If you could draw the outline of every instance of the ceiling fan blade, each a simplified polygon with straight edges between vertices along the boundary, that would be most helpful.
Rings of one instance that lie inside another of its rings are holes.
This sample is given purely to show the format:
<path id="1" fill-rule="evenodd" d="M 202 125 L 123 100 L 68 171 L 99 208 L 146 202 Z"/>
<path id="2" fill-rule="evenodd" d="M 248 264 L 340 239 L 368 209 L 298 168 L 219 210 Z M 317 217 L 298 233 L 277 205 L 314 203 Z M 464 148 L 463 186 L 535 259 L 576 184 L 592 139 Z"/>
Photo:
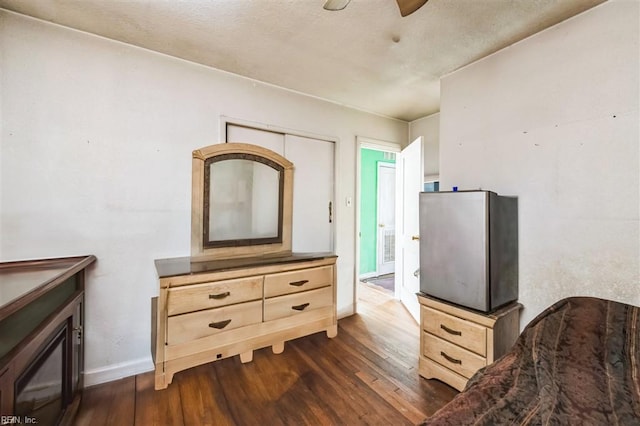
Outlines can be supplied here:
<path id="1" fill-rule="evenodd" d="M 397 3 L 400 10 L 401 16 L 404 17 L 409 15 L 417 10 L 425 4 L 429 0 L 396 0 Z"/>
<path id="2" fill-rule="evenodd" d="M 336 11 L 342 10 L 349 4 L 350 0 L 327 0 L 324 5 L 323 7 L 325 10 Z"/>

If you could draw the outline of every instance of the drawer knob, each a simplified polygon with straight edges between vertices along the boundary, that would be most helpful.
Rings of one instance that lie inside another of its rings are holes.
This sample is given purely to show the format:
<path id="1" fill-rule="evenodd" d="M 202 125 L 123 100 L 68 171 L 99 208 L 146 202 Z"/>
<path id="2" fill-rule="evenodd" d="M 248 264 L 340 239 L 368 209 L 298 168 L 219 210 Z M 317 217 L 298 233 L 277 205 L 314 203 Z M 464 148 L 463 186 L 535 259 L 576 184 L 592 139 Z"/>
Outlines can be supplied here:
<path id="1" fill-rule="evenodd" d="M 302 304 L 293 306 L 292 307 L 293 310 L 302 311 L 310 305 L 310 303 L 306 303 Z"/>
<path id="2" fill-rule="evenodd" d="M 231 295 L 229 291 L 226 292 L 217 294 L 211 294 L 209 295 L 209 299 L 214 299 L 218 300 L 223 299 Z"/>
<path id="3" fill-rule="evenodd" d="M 453 358 L 448 355 L 443 351 L 441 351 L 440 354 L 443 357 L 448 361 L 455 364 L 462 364 L 462 361 L 458 359 Z"/>
<path id="4" fill-rule="evenodd" d="M 302 280 L 298 281 L 290 282 L 289 285 L 299 287 L 309 282 L 309 280 Z"/>
<path id="5" fill-rule="evenodd" d="M 448 333 L 454 335 L 461 336 L 462 332 L 451 329 L 444 325 L 442 323 L 439 327 Z"/>
<path id="6" fill-rule="evenodd" d="M 228 320 L 225 320 L 217 322 L 213 322 L 209 324 L 209 327 L 217 329 L 222 329 L 226 327 L 231 321 L 231 319 L 226 319 Z"/>

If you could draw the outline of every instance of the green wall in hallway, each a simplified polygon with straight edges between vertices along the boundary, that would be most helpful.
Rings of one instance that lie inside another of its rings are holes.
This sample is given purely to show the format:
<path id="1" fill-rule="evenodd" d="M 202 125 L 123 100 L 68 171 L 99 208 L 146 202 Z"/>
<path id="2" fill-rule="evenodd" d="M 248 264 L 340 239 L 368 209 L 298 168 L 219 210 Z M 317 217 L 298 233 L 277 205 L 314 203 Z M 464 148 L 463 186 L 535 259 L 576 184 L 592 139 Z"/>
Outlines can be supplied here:
<path id="1" fill-rule="evenodd" d="M 360 153 L 361 157 L 361 171 L 360 180 L 361 184 L 360 201 L 360 256 L 359 275 L 376 272 L 377 223 L 377 208 L 376 204 L 377 192 L 377 171 L 378 163 L 382 162 L 389 163 L 395 163 L 394 155 L 380 151 L 370 149 L 362 148 Z"/>

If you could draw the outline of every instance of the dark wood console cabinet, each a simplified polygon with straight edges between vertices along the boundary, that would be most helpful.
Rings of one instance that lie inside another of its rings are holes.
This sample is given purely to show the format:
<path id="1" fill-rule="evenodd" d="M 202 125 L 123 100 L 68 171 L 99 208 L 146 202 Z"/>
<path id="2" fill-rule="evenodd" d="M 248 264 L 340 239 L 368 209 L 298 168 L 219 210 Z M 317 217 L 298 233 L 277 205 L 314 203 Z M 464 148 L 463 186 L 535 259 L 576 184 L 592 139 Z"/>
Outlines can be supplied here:
<path id="1" fill-rule="evenodd" d="M 80 402 L 81 392 L 83 385 L 83 333 L 85 269 L 97 259 L 93 255 L 76 257 L 8 262 L 0 263 L 0 415 L 6 423 L 34 423 L 41 425 L 71 424 Z"/>

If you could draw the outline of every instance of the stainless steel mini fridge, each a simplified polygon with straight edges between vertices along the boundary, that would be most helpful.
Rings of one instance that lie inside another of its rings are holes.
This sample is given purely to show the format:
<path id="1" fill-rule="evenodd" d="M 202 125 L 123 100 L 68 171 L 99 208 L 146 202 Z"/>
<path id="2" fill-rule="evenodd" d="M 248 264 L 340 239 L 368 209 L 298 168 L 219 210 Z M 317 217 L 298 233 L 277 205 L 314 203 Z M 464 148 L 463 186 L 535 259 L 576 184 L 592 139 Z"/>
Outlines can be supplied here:
<path id="1" fill-rule="evenodd" d="M 503 305 L 518 298 L 518 215 L 517 198 L 502 196 L 490 191 L 472 191 L 440 192 L 420 193 L 420 292 L 462 306 L 484 312 L 490 312 Z"/>

